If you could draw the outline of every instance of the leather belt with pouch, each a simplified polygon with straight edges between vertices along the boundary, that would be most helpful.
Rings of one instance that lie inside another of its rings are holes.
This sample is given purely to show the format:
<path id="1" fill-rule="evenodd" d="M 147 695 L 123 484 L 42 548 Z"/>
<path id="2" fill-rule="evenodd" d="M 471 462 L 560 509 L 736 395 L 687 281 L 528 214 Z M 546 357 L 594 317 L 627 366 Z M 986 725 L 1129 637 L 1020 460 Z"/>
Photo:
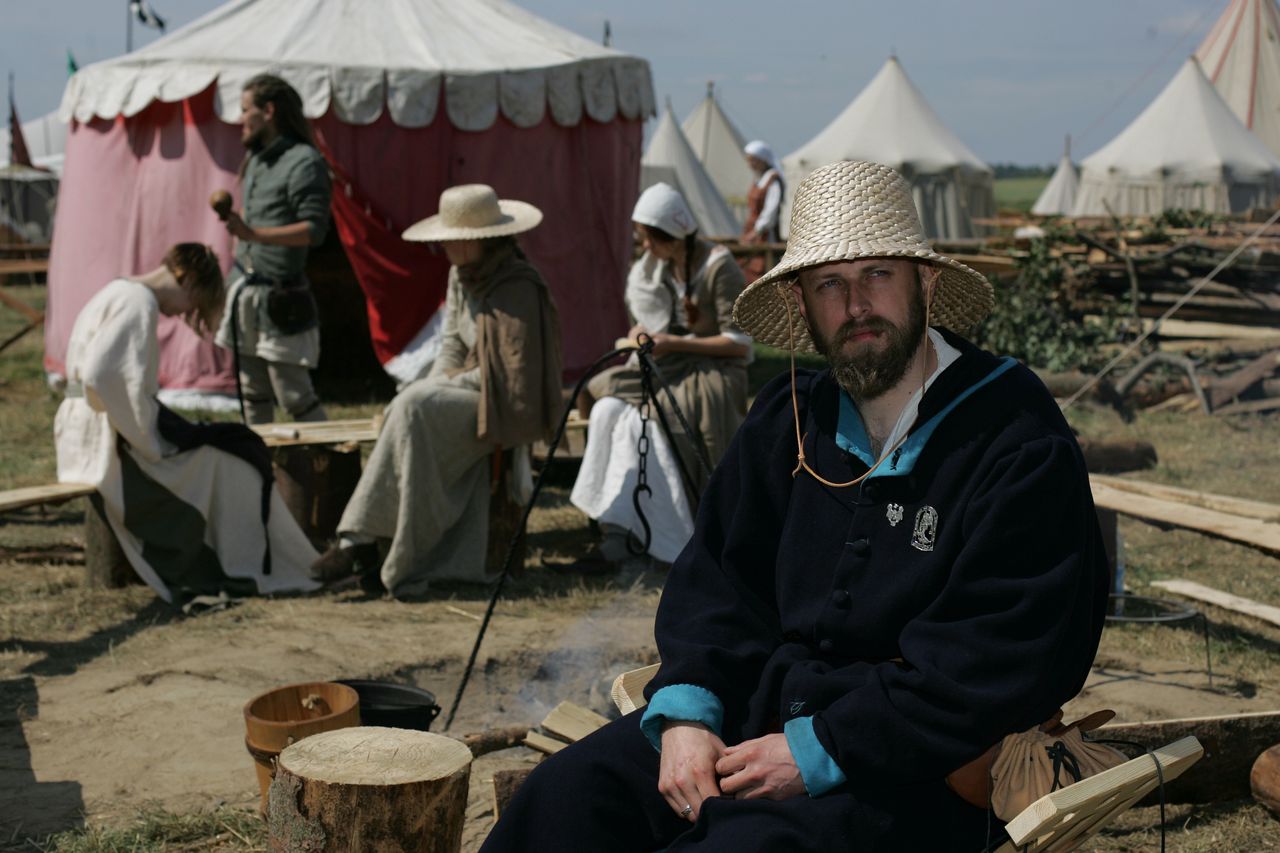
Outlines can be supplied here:
<path id="1" fill-rule="evenodd" d="M 281 333 L 289 335 L 305 332 L 318 324 L 318 312 L 316 302 L 305 277 L 289 280 L 272 279 L 255 272 L 250 272 L 245 275 L 245 286 L 269 286 L 266 308 L 268 317 Z"/>
<path id="2" fill-rule="evenodd" d="M 1063 712 L 1060 708 L 1050 719 L 1028 731 L 1008 735 L 981 755 L 948 775 L 945 780 L 951 790 L 971 805 L 984 809 L 993 808 L 1001 819 L 1009 820 L 1027 805 L 1054 790 L 1126 760 L 1124 755 L 1101 744 L 1085 742 L 1076 746 L 1077 751 L 1089 750 L 1090 756 L 1070 756 L 1068 763 L 1077 770 L 1066 779 L 1061 779 L 1055 767 L 1052 771 L 1040 774 L 1030 771 L 993 780 L 993 769 L 1004 748 L 1025 750 L 1028 741 L 1062 743 L 1063 739 L 1074 742 L 1079 741 L 1082 733 L 1092 731 L 1110 721 L 1116 714 L 1111 710 L 1096 711 L 1070 724 L 1062 724 Z M 1050 751 L 1046 758 L 1034 755 L 1041 763 L 1056 764 Z M 1082 774 L 1078 771 L 1082 766 L 1089 771 Z"/>

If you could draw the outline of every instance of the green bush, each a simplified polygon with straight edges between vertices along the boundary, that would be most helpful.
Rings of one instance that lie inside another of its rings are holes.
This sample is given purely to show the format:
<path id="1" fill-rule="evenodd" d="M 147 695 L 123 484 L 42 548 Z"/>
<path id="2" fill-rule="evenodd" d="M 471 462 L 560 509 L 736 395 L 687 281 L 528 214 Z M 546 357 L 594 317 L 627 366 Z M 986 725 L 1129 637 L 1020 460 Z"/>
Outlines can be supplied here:
<path id="1" fill-rule="evenodd" d="M 1103 360 L 1098 345 L 1114 338 L 1116 321 L 1111 312 L 1100 318 L 1086 318 L 1072 307 L 1072 291 L 1067 285 L 1069 271 L 1064 260 L 1051 254 L 1052 239 L 1033 240 L 1026 258 L 1019 259 L 1016 281 L 995 285 L 995 306 L 991 314 L 978 328 L 972 337 L 975 343 L 998 354 L 1014 356 L 1028 365 L 1052 371 L 1084 370 L 1099 367 Z"/>

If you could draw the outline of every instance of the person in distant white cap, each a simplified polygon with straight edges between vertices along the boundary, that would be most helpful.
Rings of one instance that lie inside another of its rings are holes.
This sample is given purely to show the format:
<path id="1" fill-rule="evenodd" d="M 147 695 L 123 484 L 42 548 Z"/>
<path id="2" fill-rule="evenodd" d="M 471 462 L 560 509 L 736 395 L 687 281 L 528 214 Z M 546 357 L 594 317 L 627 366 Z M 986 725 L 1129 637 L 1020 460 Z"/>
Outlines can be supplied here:
<path id="1" fill-rule="evenodd" d="M 485 581 L 491 455 L 508 449 L 521 455 L 527 472 L 527 444 L 551 438 L 562 406 L 562 361 L 558 313 L 543 278 L 523 254 L 514 236 L 538 226 L 543 214 L 530 203 L 499 199 L 491 186 L 476 184 L 451 187 L 441 194 L 438 213 L 408 228 L 403 239 L 440 243 L 451 262 L 440 351 L 427 376 L 406 386 L 389 404 L 376 446 L 337 528 L 342 538 L 313 565 L 312 576 L 327 582 L 378 565 L 378 551 L 384 552 L 379 574 L 382 585 L 398 598 L 420 594 L 432 579 Z"/>
<path id="2" fill-rule="evenodd" d="M 651 534 L 646 553 L 663 562 L 672 561 L 692 531 L 693 509 L 708 477 L 699 464 L 694 444 L 704 445 L 712 465 L 719 460 L 746 412 L 747 365 L 752 341 L 732 322 L 732 307 L 746 281 L 728 249 L 699 239 L 695 220 L 681 193 L 663 182 L 647 188 L 636 203 L 632 218 L 643 253 L 629 272 L 625 299 L 633 321 L 631 337 L 644 333 L 653 338 L 655 358 L 694 434 L 685 435 L 664 394 L 654 402 L 664 413 L 677 441 L 674 449 L 664 437 L 655 411 L 647 430 L 654 459 L 647 467 L 648 485 L 655 491 L 644 503 Z M 570 500 L 605 527 L 601 554 L 591 554 L 573 567 L 584 571 L 606 570 L 627 555 L 624 530 L 643 538 L 643 526 L 632 501 L 638 469 L 637 444 L 640 430 L 641 372 L 635 361 L 594 376 L 579 403 L 581 412 L 589 411 L 588 445 Z"/>
<path id="3" fill-rule="evenodd" d="M 753 140 L 745 145 L 743 153 L 756 178 L 747 195 L 747 216 L 740 239 L 748 244 L 780 242 L 779 226 L 781 205 L 785 188 L 782 169 L 771 147 L 761 140 Z M 747 256 L 741 263 L 749 280 L 753 280 L 763 274 L 766 268 L 764 255 L 757 254 Z"/>
<path id="4" fill-rule="evenodd" d="M 987 810 L 989 747 L 1050 719 L 1085 683 L 1101 634 L 1108 590 L 1108 570 L 1082 453 L 1052 397 L 1029 368 L 980 350 L 960 336 L 991 310 L 994 291 L 981 274 L 929 248 L 906 181 L 887 166 L 845 161 L 818 169 L 798 187 L 787 250 L 777 267 L 744 291 L 734 310 L 739 326 L 767 344 L 822 353 L 830 367 L 780 376 L 761 390 L 703 496 L 693 535 L 668 574 L 654 625 L 661 666 L 644 690 L 647 705 L 543 760 L 505 808 L 481 853 L 545 850 L 677 851 L 980 850 L 1003 833 Z"/>

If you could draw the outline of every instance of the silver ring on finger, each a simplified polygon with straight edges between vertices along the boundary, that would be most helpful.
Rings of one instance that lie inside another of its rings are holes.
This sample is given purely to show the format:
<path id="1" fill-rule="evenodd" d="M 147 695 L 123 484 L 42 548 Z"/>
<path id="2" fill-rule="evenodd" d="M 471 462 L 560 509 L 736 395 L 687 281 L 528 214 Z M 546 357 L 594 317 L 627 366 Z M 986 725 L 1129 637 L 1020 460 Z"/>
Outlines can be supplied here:
<path id="1" fill-rule="evenodd" d="M 693 810 L 692 804 L 686 804 L 680 812 L 680 815 L 682 818 L 686 818 L 690 816 Z"/>

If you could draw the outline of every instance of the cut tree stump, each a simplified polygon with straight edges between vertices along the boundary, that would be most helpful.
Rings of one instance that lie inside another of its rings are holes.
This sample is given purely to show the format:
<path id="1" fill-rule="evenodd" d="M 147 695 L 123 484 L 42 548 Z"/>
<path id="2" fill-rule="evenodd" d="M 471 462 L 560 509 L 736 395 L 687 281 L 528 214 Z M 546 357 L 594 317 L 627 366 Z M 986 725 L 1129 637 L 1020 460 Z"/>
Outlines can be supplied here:
<path id="1" fill-rule="evenodd" d="M 1275 817 L 1280 818 L 1280 744 L 1268 748 L 1258 757 L 1253 766 L 1250 777 L 1250 784 L 1253 798 L 1269 810 Z M 495 776 L 495 789 L 498 782 Z"/>
<path id="2" fill-rule="evenodd" d="M 472 754 L 459 740 L 426 732 L 378 727 L 355 727 L 321 733 L 299 741 L 281 752 L 270 791 L 268 810 L 268 844 L 276 853 L 333 853 L 340 851 L 413 851 L 420 853 L 458 853 L 462 841 Z"/>

